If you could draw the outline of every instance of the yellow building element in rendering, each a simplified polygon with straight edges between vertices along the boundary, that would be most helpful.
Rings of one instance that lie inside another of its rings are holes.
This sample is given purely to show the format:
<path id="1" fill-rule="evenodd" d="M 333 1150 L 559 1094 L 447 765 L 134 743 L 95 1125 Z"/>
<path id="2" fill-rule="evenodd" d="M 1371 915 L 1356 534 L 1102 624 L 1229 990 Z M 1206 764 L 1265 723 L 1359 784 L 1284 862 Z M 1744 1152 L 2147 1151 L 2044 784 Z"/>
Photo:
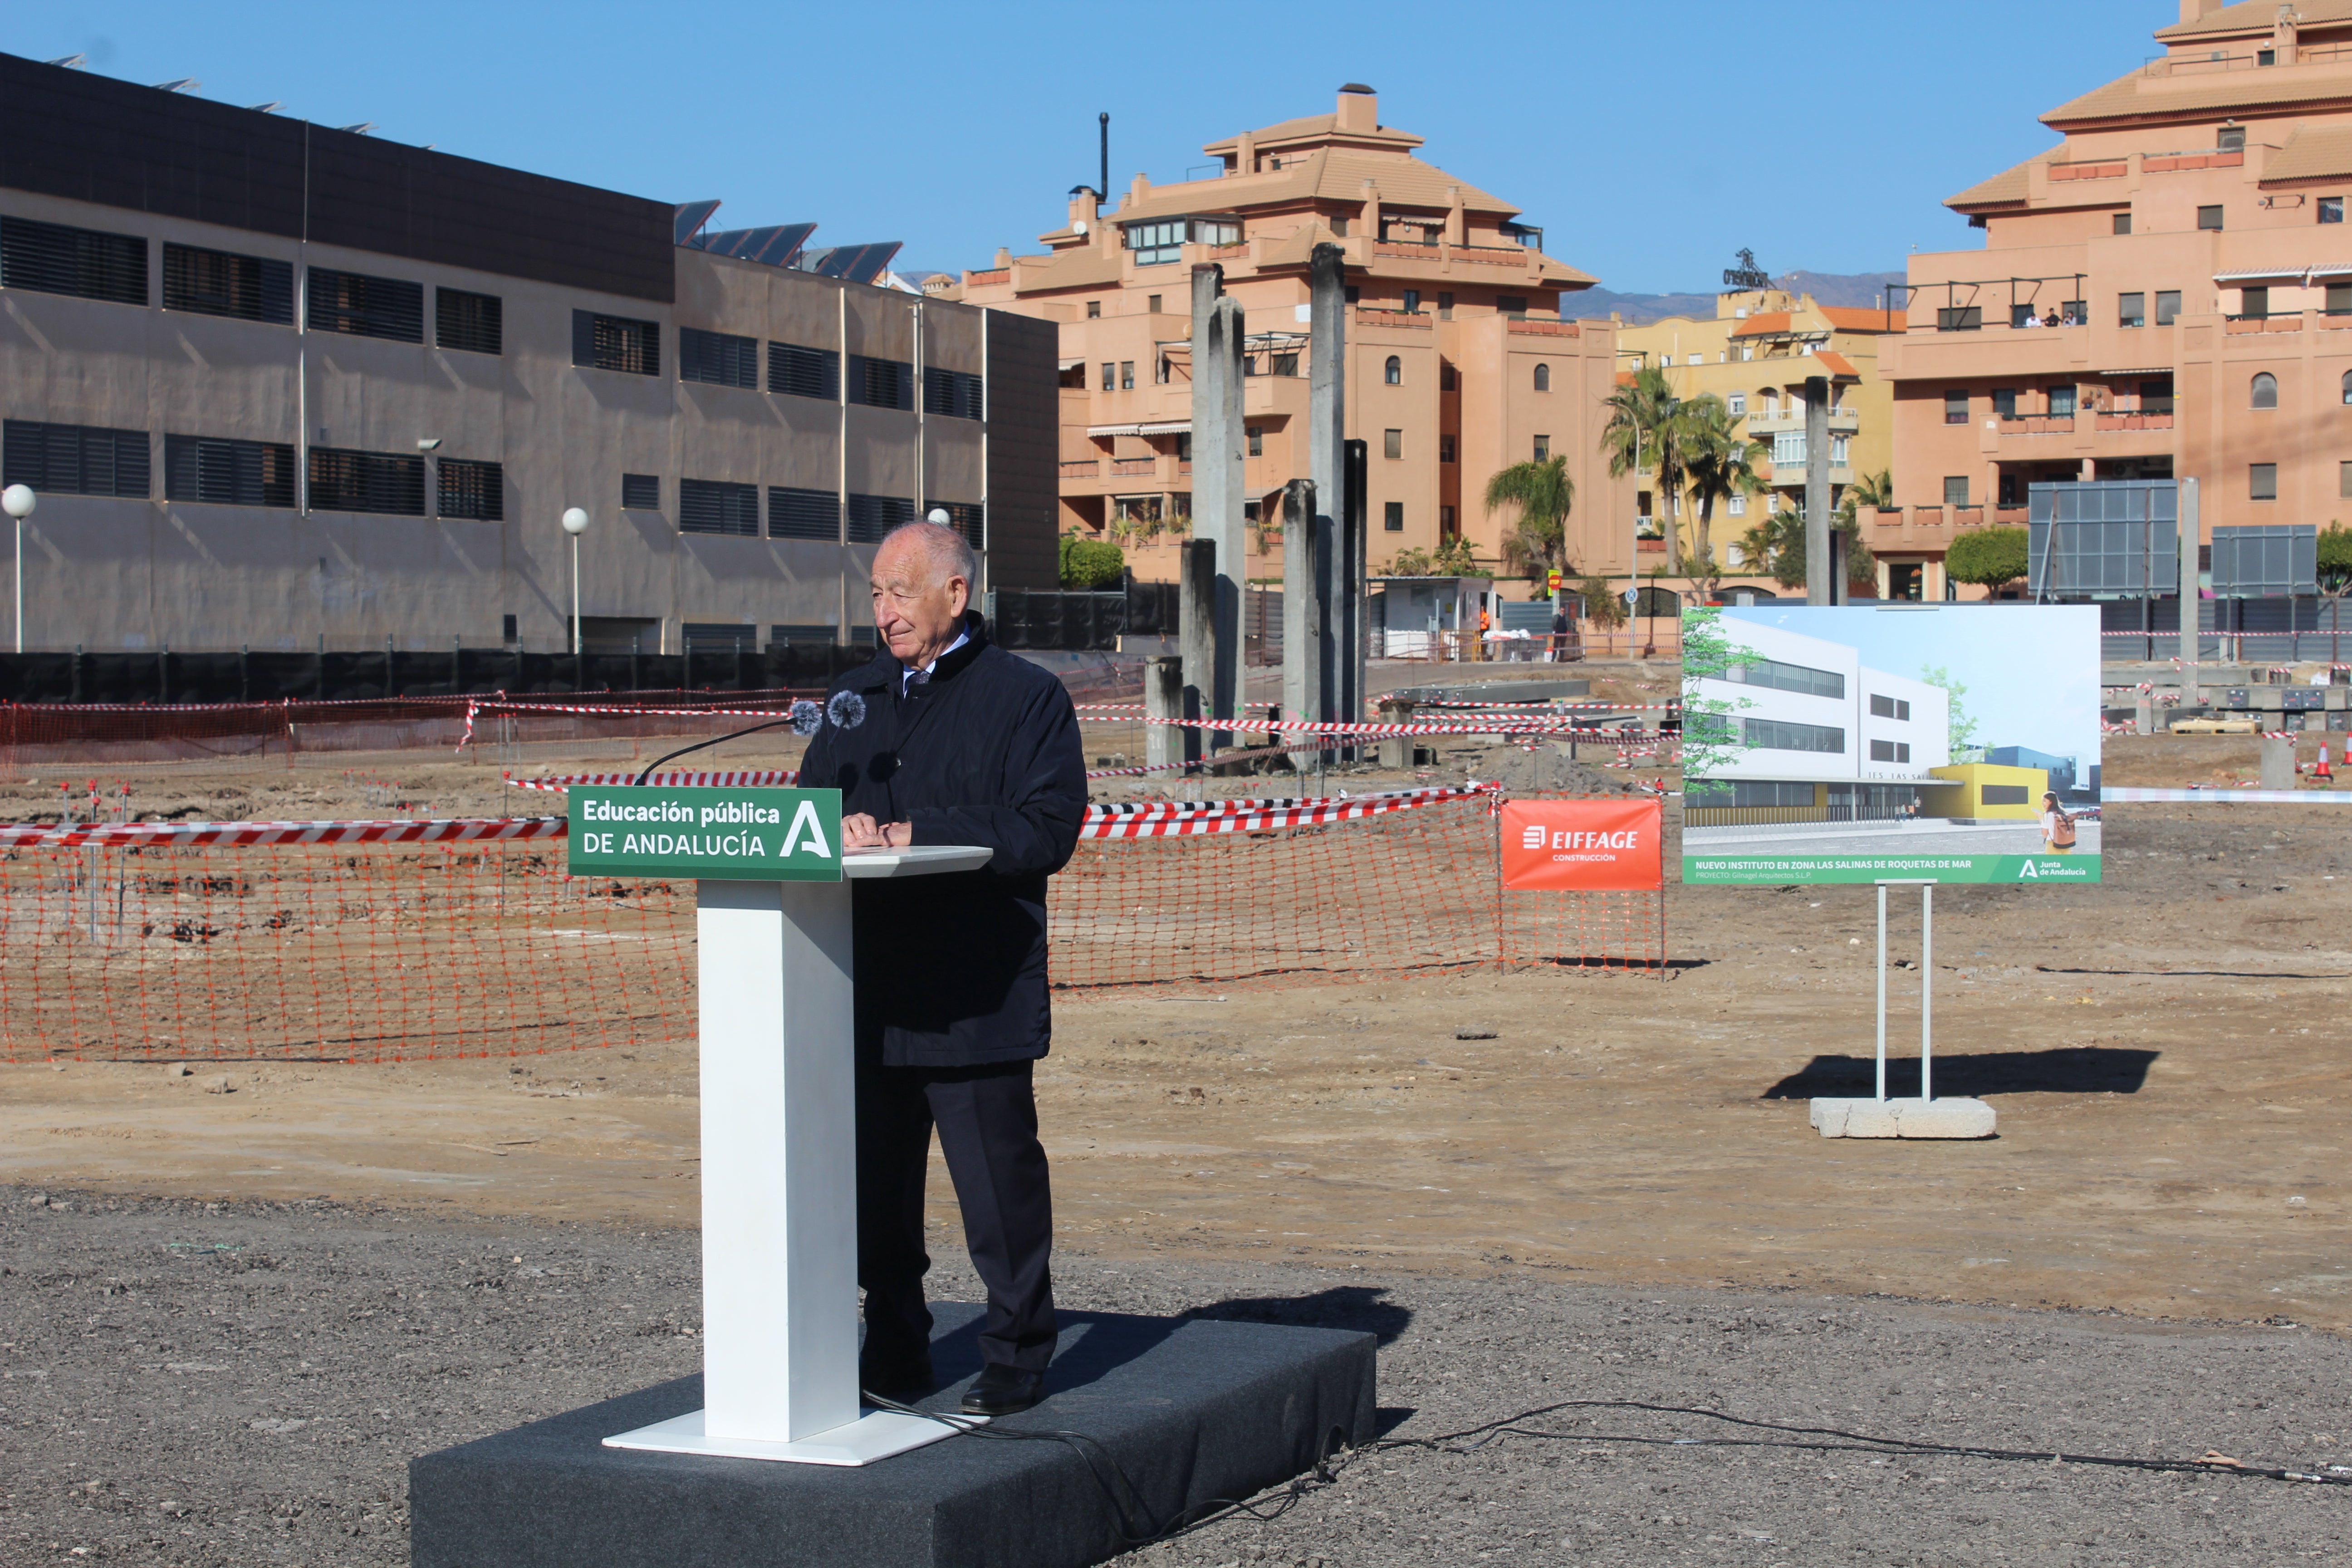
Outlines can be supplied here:
<path id="1" fill-rule="evenodd" d="M 1948 783 L 1922 786 L 1923 810 L 1929 816 L 1965 820 L 2032 820 L 2040 816 L 2042 798 L 2049 788 L 2047 770 L 1984 763 L 1967 763 L 1930 769 L 1931 776 Z"/>

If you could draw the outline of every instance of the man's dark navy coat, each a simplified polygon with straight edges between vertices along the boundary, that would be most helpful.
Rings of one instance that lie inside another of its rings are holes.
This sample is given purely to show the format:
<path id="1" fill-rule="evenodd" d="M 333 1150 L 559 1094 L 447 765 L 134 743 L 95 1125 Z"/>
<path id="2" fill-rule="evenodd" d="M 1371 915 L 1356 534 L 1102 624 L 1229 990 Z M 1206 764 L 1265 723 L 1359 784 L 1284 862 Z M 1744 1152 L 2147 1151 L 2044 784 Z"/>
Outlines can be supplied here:
<path id="1" fill-rule="evenodd" d="M 940 658 L 929 680 L 900 698 L 901 665 L 887 651 L 835 683 L 864 700 L 864 722 L 845 731 L 828 721 L 809 745 L 800 776 L 803 787 L 840 789 L 844 814 L 911 824 L 914 845 L 986 845 L 996 852 L 987 868 L 961 874 L 858 882 L 853 892 L 857 1030 L 862 1041 L 879 1037 L 884 1066 L 965 1068 L 1044 1058 L 1051 1045 L 1047 985 L 1046 880 L 1071 858 L 1087 797 L 1083 752 L 1072 701 L 1058 679 L 989 643 L 981 616 L 967 616 L 968 643 Z"/>

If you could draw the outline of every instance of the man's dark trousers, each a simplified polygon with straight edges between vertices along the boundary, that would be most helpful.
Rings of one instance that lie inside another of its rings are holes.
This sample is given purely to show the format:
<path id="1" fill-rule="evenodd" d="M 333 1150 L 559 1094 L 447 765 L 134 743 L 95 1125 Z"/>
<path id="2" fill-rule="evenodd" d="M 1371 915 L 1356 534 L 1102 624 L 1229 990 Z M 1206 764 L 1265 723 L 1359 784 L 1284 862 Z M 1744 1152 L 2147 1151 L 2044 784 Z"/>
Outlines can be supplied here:
<path id="1" fill-rule="evenodd" d="M 1043 1373 L 1056 1342 L 1049 1269 L 1052 1220 L 1046 1159 L 1038 1138 L 1030 1060 L 968 1068 L 881 1066 L 878 1041 L 860 1041 L 857 1065 L 858 1277 L 866 1294 L 866 1358 L 878 1363 L 910 1358 L 927 1351 L 932 1321 L 925 1299 L 924 1191 L 930 1139 L 935 1125 L 961 1211 L 968 1248 L 988 1298 L 979 1344 L 984 1363 Z"/>

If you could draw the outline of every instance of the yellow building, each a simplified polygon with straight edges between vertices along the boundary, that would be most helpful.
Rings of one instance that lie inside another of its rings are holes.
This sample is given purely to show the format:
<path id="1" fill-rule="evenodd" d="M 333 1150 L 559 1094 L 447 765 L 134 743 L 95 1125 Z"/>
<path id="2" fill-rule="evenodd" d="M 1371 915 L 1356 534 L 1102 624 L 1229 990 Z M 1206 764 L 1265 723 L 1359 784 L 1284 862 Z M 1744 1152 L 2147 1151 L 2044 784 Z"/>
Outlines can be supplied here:
<path id="1" fill-rule="evenodd" d="M 1833 506 L 1855 479 L 1888 471 L 1892 463 L 1893 390 L 1878 374 L 1877 342 L 1883 335 L 1902 331 L 1901 315 L 1874 310 L 1819 306 L 1811 296 L 1762 289 L 1723 293 L 1714 318 L 1678 316 L 1618 331 L 1620 375 L 1648 368 L 1663 370 L 1682 399 L 1714 395 L 1740 420 L 1738 430 L 1759 447 L 1754 470 L 1769 488 L 1762 496 L 1719 503 L 1710 531 L 1717 558 L 1727 568 L 1727 591 L 1742 574 L 1737 539 L 1758 522 L 1757 510 L 1800 509 L 1806 481 L 1805 381 L 1822 376 L 1830 384 L 1831 485 Z M 1649 560 L 1662 565 L 1692 549 L 1696 510 L 1687 497 L 1675 496 L 1670 516 L 1644 474 L 1636 502 Z M 1918 597 L 1916 581 L 1889 582 L 1882 566 L 1878 591 L 1885 597 Z M 1756 577 L 1753 585 L 1772 592 L 1769 582 Z"/>
<path id="2" fill-rule="evenodd" d="M 2046 770 L 1973 763 L 1929 769 L 1931 775 L 1948 784 L 1923 787 L 1924 808 L 1927 816 L 1945 818 L 1990 820 L 2032 820 L 2039 816 L 2049 776 Z"/>

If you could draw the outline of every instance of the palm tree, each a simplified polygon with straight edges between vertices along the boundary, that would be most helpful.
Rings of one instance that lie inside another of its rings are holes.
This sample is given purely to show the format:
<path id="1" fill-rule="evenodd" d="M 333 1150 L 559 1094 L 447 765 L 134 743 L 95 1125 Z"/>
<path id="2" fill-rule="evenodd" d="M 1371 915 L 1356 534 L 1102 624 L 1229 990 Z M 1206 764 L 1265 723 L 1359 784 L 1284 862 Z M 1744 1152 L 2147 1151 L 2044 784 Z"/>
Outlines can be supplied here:
<path id="1" fill-rule="evenodd" d="M 1517 506 L 1519 515 L 1514 531 L 1502 542 L 1505 559 L 1517 564 L 1532 578 L 1541 581 L 1552 567 L 1566 567 L 1565 524 L 1574 504 L 1575 488 L 1564 456 L 1515 464 L 1492 475 L 1486 488 L 1483 502 L 1489 514 L 1506 506 Z"/>
<path id="2" fill-rule="evenodd" d="M 1752 467 L 1758 448 L 1735 432 L 1739 416 L 1732 416 L 1724 401 L 1709 394 L 1681 405 L 1677 420 L 1687 491 L 1696 513 L 1696 549 L 1686 561 L 1685 571 L 1699 589 L 1702 603 L 1713 600 L 1723 573 L 1711 543 L 1711 522 L 1716 504 L 1736 496 L 1755 495 L 1767 487 Z"/>
<path id="3" fill-rule="evenodd" d="M 1874 476 L 1866 474 L 1851 483 L 1843 493 L 1836 513 L 1840 524 L 1850 531 L 1853 530 L 1862 508 L 1881 509 L 1894 506 L 1894 496 L 1890 470 L 1882 469 Z"/>
<path id="4" fill-rule="evenodd" d="M 1667 378 L 1655 367 L 1645 367 L 1613 390 L 1603 405 L 1610 411 L 1601 437 L 1612 478 L 1640 472 L 1636 458 L 1650 463 L 1655 473 L 1654 489 L 1666 531 L 1669 560 L 1679 556 L 1678 533 L 1674 520 L 1674 501 L 1683 481 L 1683 459 L 1678 436 L 1678 415 L 1682 405 Z"/>

